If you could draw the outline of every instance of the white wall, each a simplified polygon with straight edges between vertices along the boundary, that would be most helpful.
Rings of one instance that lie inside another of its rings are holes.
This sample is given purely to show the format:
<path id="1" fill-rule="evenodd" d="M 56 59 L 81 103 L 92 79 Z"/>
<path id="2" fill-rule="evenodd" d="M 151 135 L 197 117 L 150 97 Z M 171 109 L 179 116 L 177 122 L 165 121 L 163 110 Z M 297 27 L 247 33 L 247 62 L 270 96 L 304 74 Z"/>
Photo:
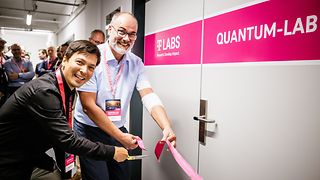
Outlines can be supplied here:
<path id="1" fill-rule="evenodd" d="M 146 14 L 145 19 L 145 33 L 146 35 L 161 31 L 175 27 L 202 19 L 203 1 L 181 0 L 163 0 L 161 1 L 153 0 L 146 3 L 145 14 Z M 181 6 L 183 3 L 183 7 Z"/>
<path id="2" fill-rule="evenodd" d="M 101 0 L 89 0 L 91 1 L 87 1 L 87 4 L 83 11 L 78 14 L 78 16 L 72 20 L 69 20 L 73 17 L 69 17 L 64 19 L 65 23 L 62 23 L 62 26 L 57 33 L 58 40 L 57 38 L 58 45 L 59 44 L 61 44 L 69 40 L 74 36 L 74 40 L 87 39 L 88 39 L 89 36 L 91 31 L 95 29 L 101 29 L 102 27 L 100 23 L 101 21 Z M 69 22 L 69 24 L 66 23 Z"/>
<path id="3" fill-rule="evenodd" d="M 106 23 L 106 16 L 115 10 L 119 7 L 121 7 L 121 11 L 130 12 L 132 12 L 132 0 L 110 0 L 106 1 L 102 1 L 102 10 L 101 8 L 102 15 L 101 24 L 105 29 Z"/>
<path id="4" fill-rule="evenodd" d="M 132 0 L 110 0 L 106 1 L 100 0 L 89 0 L 87 4 L 83 11 L 75 18 L 71 21 L 66 18 L 62 20 L 70 23 L 68 24 L 63 24 L 61 28 L 57 33 L 57 41 L 59 45 L 67 41 L 74 36 L 74 40 L 84 39 L 88 39 L 92 30 L 96 29 L 100 29 L 104 31 L 106 26 L 105 19 L 108 14 L 112 12 L 120 6 L 122 11 L 127 11 L 131 12 L 132 6 Z"/>

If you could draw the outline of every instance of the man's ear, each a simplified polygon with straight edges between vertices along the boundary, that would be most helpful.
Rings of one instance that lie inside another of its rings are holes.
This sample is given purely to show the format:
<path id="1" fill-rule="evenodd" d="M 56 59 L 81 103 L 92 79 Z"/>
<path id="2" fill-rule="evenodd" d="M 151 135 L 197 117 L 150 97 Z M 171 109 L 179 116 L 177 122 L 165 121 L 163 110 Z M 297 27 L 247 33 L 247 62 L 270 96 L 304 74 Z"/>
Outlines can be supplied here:
<path id="1" fill-rule="evenodd" d="M 111 24 L 108 24 L 106 27 L 107 32 L 110 37 L 110 35 L 112 26 L 111 28 Z"/>
<path id="2" fill-rule="evenodd" d="M 64 69 L 65 65 L 68 61 L 69 59 L 65 56 L 64 56 L 61 64 L 61 68 Z"/>

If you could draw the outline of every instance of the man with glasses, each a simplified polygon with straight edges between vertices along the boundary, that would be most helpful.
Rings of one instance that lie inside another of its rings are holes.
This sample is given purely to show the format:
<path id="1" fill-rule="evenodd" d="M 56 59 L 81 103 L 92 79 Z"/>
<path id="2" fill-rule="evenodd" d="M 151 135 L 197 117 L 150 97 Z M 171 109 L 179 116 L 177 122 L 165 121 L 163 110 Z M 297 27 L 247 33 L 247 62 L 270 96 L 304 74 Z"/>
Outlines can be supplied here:
<path id="1" fill-rule="evenodd" d="M 89 36 L 89 41 L 96 45 L 99 45 L 104 43 L 105 41 L 105 35 L 103 31 L 98 29 L 96 29 L 92 31 L 90 37 Z"/>
<path id="2" fill-rule="evenodd" d="M 125 12 L 121 12 L 114 15 L 111 22 L 108 27 L 108 33 L 109 37 L 107 42 L 98 46 L 102 56 L 102 63 L 96 68 L 93 76 L 88 82 L 78 89 L 79 95 L 76 106 L 74 122 L 74 129 L 79 135 L 105 144 L 123 146 L 128 149 L 134 149 L 138 146 L 136 136 L 129 133 L 124 126 L 127 120 L 128 109 L 133 90 L 136 88 L 139 92 L 143 103 L 159 126 L 163 131 L 163 136 L 162 140 L 169 140 L 175 147 L 175 141 L 176 137 L 171 127 L 171 123 L 159 98 L 153 91 L 151 86 L 146 76 L 143 63 L 140 58 L 130 51 L 137 37 L 137 32 L 138 26 L 136 18 L 130 13 Z M 98 161 L 88 158 L 80 157 L 81 171 L 83 179 L 108 180 L 125 180 L 130 179 L 128 167 L 128 162 L 119 163 L 115 161 L 105 162 L 107 161 Z"/>

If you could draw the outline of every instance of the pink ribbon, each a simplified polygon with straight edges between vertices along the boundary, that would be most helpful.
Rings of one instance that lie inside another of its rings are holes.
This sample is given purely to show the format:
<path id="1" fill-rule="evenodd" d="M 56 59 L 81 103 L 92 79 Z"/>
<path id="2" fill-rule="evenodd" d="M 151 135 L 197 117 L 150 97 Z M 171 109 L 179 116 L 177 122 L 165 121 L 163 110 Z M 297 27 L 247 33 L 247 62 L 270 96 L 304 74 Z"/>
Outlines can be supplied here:
<path id="1" fill-rule="evenodd" d="M 168 140 L 164 141 L 158 141 L 158 142 L 155 148 L 155 154 L 157 158 L 158 162 L 165 144 L 166 143 L 173 156 L 176 161 L 188 176 L 193 180 L 203 180 L 203 178 L 196 173 L 191 166 L 180 154 L 171 144 Z"/>
<path id="2" fill-rule="evenodd" d="M 135 136 L 136 142 L 137 140 L 138 145 L 142 150 L 146 150 L 146 149 L 142 140 L 139 136 Z"/>

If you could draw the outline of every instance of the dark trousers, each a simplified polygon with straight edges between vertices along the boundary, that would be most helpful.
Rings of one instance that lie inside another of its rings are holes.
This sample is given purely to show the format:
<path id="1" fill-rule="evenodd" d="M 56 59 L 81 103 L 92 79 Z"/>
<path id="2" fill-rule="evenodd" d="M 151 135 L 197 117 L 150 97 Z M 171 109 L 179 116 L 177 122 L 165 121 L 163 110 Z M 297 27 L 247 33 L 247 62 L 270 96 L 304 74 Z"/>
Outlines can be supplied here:
<path id="1" fill-rule="evenodd" d="M 100 161 L 80 156 L 81 175 L 83 180 L 129 180 L 129 166 L 127 161 L 119 163 L 115 160 L 109 161 Z M 74 120 L 74 130 L 78 135 L 86 138 L 94 142 L 101 142 L 108 145 L 112 145 L 122 147 L 122 144 L 120 143 L 97 127 L 93 127 L 86 125 Z M 121 127 L 120 130 L 125 133 L 129 132 L 123 127 Z"/>
<path id="2" fill-rule="evenodd" d="M 25 165 L 26 166 L 18 165 L 17 163 L 17 165 L 10 167 L 7 166 L 2 168 L 1 166 L 0 169 L 0 180 L 30 180 L 31 175 L 32 173 L 33 167 Z"/>

